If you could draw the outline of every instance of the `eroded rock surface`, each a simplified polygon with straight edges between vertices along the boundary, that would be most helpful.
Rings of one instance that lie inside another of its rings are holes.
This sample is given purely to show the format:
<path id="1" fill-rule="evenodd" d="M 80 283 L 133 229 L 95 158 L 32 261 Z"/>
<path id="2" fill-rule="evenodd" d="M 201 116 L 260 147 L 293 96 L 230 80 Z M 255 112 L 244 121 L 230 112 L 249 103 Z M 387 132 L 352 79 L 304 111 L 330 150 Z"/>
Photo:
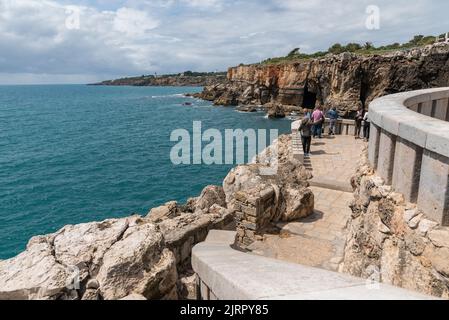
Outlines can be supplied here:
<path id="1" fill-rule="evenodd" d="M 382 55 L 359 55 L 348 53 L 337 55 L 329 55 L 323 58 L 291 63 L 264 65 L 244 65 L 228 69 L 228 82 L 206 87 L 202 93 L 195 96 L 203 99 L 213 101 L 218 105 L 265 105 L 271 103 L 275 105 L 289 105 L 302 106 L 305 93 L 303 89 L 307 86 L 308 92 L 316 96 L 317 104 L 325 108 L 336 107 L 341 116 L 352 117 L 360 106 L 369 104 L 375 98 L 389 94 L 406 91 L 436 87 L 446 87 L 449 82 L 449 44 L 436 44 L 427 47 L 389 53 Z M 279 116 L 283 113 L 278 109 L 267 108 L 268 112 L 273 116 Z"/>
<path id="2" fill-rule="evenodd" d="M 351 207 L 353 212 L 350 223 L 344 261 L 344 272 L 420 292 L 449 299 L 449 227 L 439 227 L 437 223 L 426 218 L 425 213 L 420 211 L 416 206 L 405 202 L 403 196 L 394 192 L 390 186 L 385 185 L 383 180 L 375 175 L 367 160 L 366 154 L 352 182 L 355 192 Z"/>

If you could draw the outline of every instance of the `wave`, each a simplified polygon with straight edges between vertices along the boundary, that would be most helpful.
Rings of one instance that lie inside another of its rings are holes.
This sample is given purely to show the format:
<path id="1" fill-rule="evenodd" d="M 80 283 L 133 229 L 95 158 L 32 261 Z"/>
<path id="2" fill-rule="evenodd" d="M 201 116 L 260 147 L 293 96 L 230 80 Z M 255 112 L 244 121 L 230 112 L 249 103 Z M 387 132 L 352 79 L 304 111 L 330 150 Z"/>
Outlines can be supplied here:
<path id="1" fill-rule="evenodd" d="M 154 99 L 161 98 L 172 98 L 177 97 L 177 98 L 181 97 L 185 97 L 185 95 L 183 94 L 172 94 L 168 95 L 154 95 L 150 97 Z"/>

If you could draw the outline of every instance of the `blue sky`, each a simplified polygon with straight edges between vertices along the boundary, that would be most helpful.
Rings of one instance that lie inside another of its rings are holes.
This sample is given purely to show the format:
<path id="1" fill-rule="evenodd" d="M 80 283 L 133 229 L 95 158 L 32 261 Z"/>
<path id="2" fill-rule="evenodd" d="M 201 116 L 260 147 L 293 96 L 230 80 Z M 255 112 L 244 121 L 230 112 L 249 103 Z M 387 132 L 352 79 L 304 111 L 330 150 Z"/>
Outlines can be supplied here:
<path id="1" fill-rule="evenodd" d="M 446 16 L 449 11 L 449 2 L 445 0 L 365 0 L 169 0 L 0 0 L 0 84 L 59 83 L 83 83 L 124 76 L 145 74 L 181 72 L 186 70 L 203 71 L 225 70 L 230 66 L 245 63 L 257 62 L 269 57 L 284 55 L 297 46 L 304 52 L 312 52 L 326 49 L 333 43 L 361 42 L 370 41 L 378 45 L 395 42 L 405 42 L 415 34 L 438 34 L 449 30 Z M 375 4 L 380 10 L 380 30 L 369 30 L 366 26 L 367 15 L 366 8 Z"/>

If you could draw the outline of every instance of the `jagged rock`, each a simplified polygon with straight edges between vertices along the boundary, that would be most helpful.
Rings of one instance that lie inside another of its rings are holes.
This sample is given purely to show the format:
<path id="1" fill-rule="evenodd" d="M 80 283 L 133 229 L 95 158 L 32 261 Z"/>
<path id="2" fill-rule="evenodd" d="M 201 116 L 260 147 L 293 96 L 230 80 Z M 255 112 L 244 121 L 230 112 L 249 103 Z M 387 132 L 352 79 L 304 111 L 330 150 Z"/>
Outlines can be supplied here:
<path id="1" fill-rule="evenodd" d="M 189 275 L 181 276 L 178 282 L 178 291 L 180 294 L 180 299 L 185 300 L 196 300 L 198 295 L 197 288 L 197 278 L 196 274 L 193 274 Z"/>
<path id="2" fill-rule="evenodd" d="M 415 208 L 414 209 L 406 210 L 404 214 L 404 220 L 407 224 L 408 223 L 414 218 L 420 214 L 419 210 Z"/>
<path id="3" fill-rule="evenodd" d="M 64 299 L 68 298 L 70 294 L 67 285 L 71 283 L 74 276 L 66 267 L 58 262 L 55 258 L 52 245 L 45 241 L 37 242 L 35 241 L 29 245 L 26 251 L 14 258 L 0 262 L 0 300 L 20 300 L 43 299 Z"/>
<path id="4" fill-rule="evenodd" d="M 190 262 L 191 253 L 192 247 L 196 244 L 205 240 L 209 231 L 213 229 L 225 229 L 234 222 L 234 212 L 218 206 L 212 206 L 208 212 L 198 211 L 194 213 L 185 213 L 173 219 L 169 219 L 162 222 L 159 225 L 161 231 L 165 237 L 166 246 L 173 251 L 179 269 L 183 269 L 184 266 Z"/>
<path id="5" fill-rule="evenodd" d="M 286 113 L 282 105 L 278 104 L 266 104 L 265 107 L 267 109 L 267 113 L 269 118 L 284 118 L 286 117 Z"/>
<path id="6" fill-rule="evenodd" d="M 101 299 L 101 297 L 99 289 L 87 289 L 83 296 L 81 300 L 96 301 Z"/>
<path id="7" fill-rule="evenodd" d="M 179 210 L 177 202 L 173 201 L 169 202 L 162 206 L 155 208 L 152 209 L 149 213 L 147 217 L 151 222 L 156 223 L 160 222 L 166 219 L 170 219 L 175 217 L 179 214 Z"/>
<path id="8" fill-rule="evenodd" d="M 422 236 L 425 237 L 429 231 L 438 226 L 438 223 L 435 222 L 427 219 L 422 219 L 419 224 L 417 232 Z"/>
<path id="9" fill-rule="evenodd" d="M 202 192 L 196 202 L 195 207 L 195 211 L 200 210 L 209 210 L 211 206 L 215 204 L 220 206 L 226 208 L 227 204 L 226 203 L 226 196 L 222 187 L 218 186 L 207 186 Z"/>
<path id="10" fill-rule="evenodd" d="M 440 273 L 446 277 L 449 277 L 449 248 L 439 248 L 432 250 L 429 257 L 433 267 Z"/>
<path id="11" fill-rule="evenodd" d="M 236 109 L 241 112 L 246 112 L 251 113 L 256 112 L 258 111 L 257 106 L 251 105 L 247 106 L 241 106 Z"/>
<path id="12" fill-rule="evenodd" d="M 436 229 L 431 231 L 428 235 L 429 238 L 433 244 L 437 247 L 444 247 L 449 248 L 449 229 L 445 228 L 443 229 Z"/>
<path id="13" fill-rule="evenodd" d="M 177 273 L 175 259 L 172 252 L 164 248 L 164 239 L 162 234 L 154 224 L 146 223 L 147 224 L 137 225 L 129 228 L 125 233 L 122 240 L 114 244 L 104 255 L 101 267 L 96 278 L 100 284 L 101 295 L 108 300 L 120 299 L 134 293 L 140 294 L 144 296 L 148 299 L 158 299 L 163 297 L 170 292 L 176 283 Z"/>
<path id="14" fill-rule="evenodd" d="M 99 288 L 100 286 L 99 282 L 97 281 L 99 280 L 94 279 L 90 279 L 87 284 L 86 287 L 88 289 L 93 289 L 95 290 Z"/>
<path id="15" fill-rule="evenodd" d="M 423 217 L 423 216 L 421 213 L 413 218 L 408 222 L 408 226 L 412 229 L 417 229 Z"/>

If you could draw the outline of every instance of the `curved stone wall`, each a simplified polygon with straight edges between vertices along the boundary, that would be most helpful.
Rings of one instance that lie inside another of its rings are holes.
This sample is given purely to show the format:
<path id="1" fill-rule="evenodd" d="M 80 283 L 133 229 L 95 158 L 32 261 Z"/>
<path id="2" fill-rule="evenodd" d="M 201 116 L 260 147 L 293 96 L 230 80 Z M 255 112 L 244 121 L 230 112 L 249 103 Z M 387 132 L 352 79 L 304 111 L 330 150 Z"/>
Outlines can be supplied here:
<path id="1" fill-rule="evenodd" d="M 439 89 L 429 89 L 396 94 L 383 97 L 375 100 L 370 104 L 371 136 L 369 147 L 369 159 L 371 164 L 380 176 L 398 192 L 402 193 L 409 202 L 417 203 L 419 208 L 425 212 L 428 217 L 443 225 L 449 226 L 449 88 L 441 88 Z"/>

